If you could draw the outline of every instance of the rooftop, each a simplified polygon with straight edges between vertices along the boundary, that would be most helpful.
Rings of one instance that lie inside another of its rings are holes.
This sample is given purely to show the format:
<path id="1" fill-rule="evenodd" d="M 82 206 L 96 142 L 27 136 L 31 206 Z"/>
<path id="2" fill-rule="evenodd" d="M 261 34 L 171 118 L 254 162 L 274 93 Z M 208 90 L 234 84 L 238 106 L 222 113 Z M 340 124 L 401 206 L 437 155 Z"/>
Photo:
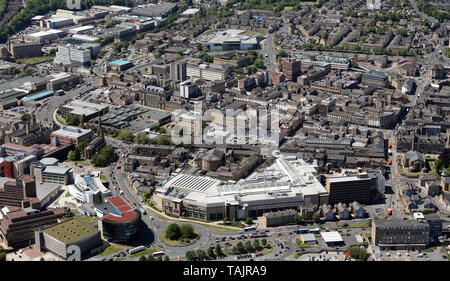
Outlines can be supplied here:
<path id="1" fill-rule="evenodd" d="M 71 219 L 64 222 L 44 229 L 43 232 L 61 241 L 65 244 L 73 243 L 76 241 L 94 233 L 98 232 L 98 230 L 76 219 Z"/>

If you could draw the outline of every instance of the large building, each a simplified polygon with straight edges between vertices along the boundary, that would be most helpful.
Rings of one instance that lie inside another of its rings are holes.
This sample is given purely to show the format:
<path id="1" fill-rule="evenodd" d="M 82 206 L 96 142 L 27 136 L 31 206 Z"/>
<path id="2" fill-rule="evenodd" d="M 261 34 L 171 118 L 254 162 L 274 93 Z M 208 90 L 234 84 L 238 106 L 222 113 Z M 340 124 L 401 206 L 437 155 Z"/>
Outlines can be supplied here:
<path id="1" fill-rule="evenodd" d="M 243 34 L 247 31 L 244 30 L 227 29 L 229 30 L 221 31 L 216 33 L 211 40 L 205 42 L 210 50 L 213 51 L 246 50 L 251 50 L 259 48 L 259 44 L 257 38 L 248 36 Z"/>
<path id="2" fill-rule="evenodd" d="M 326 179 L 326 189 L 329 194 L 329 203 L 332 205 L 340 203 L 351 203 L 355 201 L 362 204 L 366 204 L 370 202 L 371 197 L 371 193 L 372 187 L 376 187 L 376 182 L 366 173 L 359 173 L 358 175 L 349 177 L 332 177 Z"/>
<path id="3" fill-rule="evenodd" d="M 222 65 L 208 64 L 204 64 L 199 61 L 192 60 L 187 63 L 186 70 L 186 75 L 191 78 L 200 78 L 209 81 L 222 81 L 229 77 L 233 69 L 232 65 Z"/>
<path id="4" fill-rule="evenodd" d="M 55 138 L 57 143 L 57 144 L 64 145 L 70 144 L 71 143 L 75 145 L 77 145 L 84 140 L 90 138 L 93 134 L 91 130 L 89 129 L 83 129 L 75 127 L 65 126 L 64 125 L 61 129 L 54 131 L 51 135 L 52 142 L 55 142 Z"/>
<path id="5" fill-rule="evenodd" d="M 88 225 L 83 222 L 76 219 L 71 219 L 64 222 L 44 228 L 41 230 L 35 231 L 35 235 L 36 249 L 42 252 L 44 248 L 64 258 L 67 258 L 67 248 L 72 245 L 77 245 L 80 249 L 80 253 L 83 254 L 95 248 L 102 246 L 102 243 L 100 231 L 93 227 Z"/>
<path id="6" fill-rule="evenodd" d="M 85 122 L 86 122 L 93 118 L 106 113 L 109 109 L 109 105 L 105 104 L 97 104 L 80 100 L 75 100 L 65 105 L 63 105 L 60 109 L 62 117 L 73 116 L 78 116 L 80 119 L 84 114 L 85 118 Z"/>
<path id="7" fill-rule="evenodd" d="M 374 244 L 382 249 L 422 249 L 428 247 L 429 242 L 430 225 L 426 222 L 421 222 L 414 220 L 403 220 L 396 218 L 392 218 L 387 220 L 374 220 L 372 223 L 372 235 L 371 233 L 372 243 Z"/>
<path id="8" fill-rule="evenodd" d="M 289 58 L 284 58 L 282 62 L 282 65 L 283 73 L 288 81 L 295 82 L 297 81 L 297 77 L 301 75 L 301 65 L 302 65 L 301 61 Z"/>
<path id="9" fill-rule="evenodd" d="M 0 189 L 0 207 L 9 206 L 13 206 L 18 207 L 25 208 L 32 207 L 30 208 L 40 209 L 40 202 L 38 198 L 37 199 L 36 185 L 35 181 L 32 176 L 28 175 L 24 175 L 14 180 L 9 181 L 5 183 L 2 189 Z"/>
<path id="10" fill-rule="evenodd" d="M 9 49 L 9 51 L 12 57 L 16 59 L 31 57 L 37 57 L 42 55 L 41 47 L 41 43 L 18 43 L 16 44 L 12 44 Z"/>
<path id="11" fill-rule="evenodd" d="M 239 220 L 248 217 L 256 217 L 268 212 L 274 212 L 287 209 L 301 210 L 304 206 L 317 205 L 328 203 L 328 194 L 322 184 L 317 180 L 318 172 L 318 167 L 295 157 L 280 156 L 275 162 L 263 172 L 255 172 L 245 179 L 241 180 L 234 184 L 225 184 L 221 181 L 207 177 L 180 174 L 170 179 L 160 188 L 156 189 L 154 198 L 157 206 L 165 212 L 174 215 L 192 217 L 207 220 L 219 220 L 225 217 Z"/>
<path id="12" fill-rule="evenodd" d="M 363 73 L 361 83 L 368 86 L 372 86 L 378 88 L 384 88 L 388 87 L 389 84 L 388 77 L 385 73 L 378 71 L 369 71 L 371 72 Z"/>
<path id="13" fill-rule="evenodd" d="M 89 66 L 92 58 L 93 58 L 100 52 L 101 48 L 99 44 L 77 45 L 68 44 L 63 46 L 59 46 L 54 61 L 55 64 L 71 65 L 76 66 Z"/>
<path id="14" fill-rule="evenodd" d="M 265 227 L 272 227 L 276 226 L 287 225 L 294 222 L 294 216 L 299 213 L 296 210 L 292 209 L 289 209 L 285 210 L 276 212 L 264 213 L 262 219 L 262 226 Z"/>
<path id="15" fill-rule="evenodd" d="M 69 191 L 72 196 L 74 196 L 77 201 L 84 203 L 100 204 L 102 202 L 111 195 L 111 191 L 106 187 L 102 184 L 100 177 L 100 170 L 87 175 L 76 174 L 74 181 L 74 184 L 69 186 Z"/>
<path id="16" fill-rule="evenodd" d="M 96 211 L 101 213 L 101 218 L 98 222 L 101 233 L 103 238 L 110 242 L 127 244 L 136 240 L 140 234 L 141 214 L 140 212 L 133 208 L 123 199 L 119 195 L 114 197 L 107 197 L 107 203 L 111 206 L 104 206 L 100 205 L 100 207 L 96 206 Z"/>
<path id="17" fill-rule="evenodd" d="M 44 227 L 57 223 L 58 218 L 64 217 L 66 213 L 64 209 L 47 209 L 41 210 L 29 207 L 24 208 L 8 206 L 2 208 L 0 211 L 0 241 L 5 247 L 18 248 L 29 246 L 35 243 L 34 231 L 38 230 Z"/>

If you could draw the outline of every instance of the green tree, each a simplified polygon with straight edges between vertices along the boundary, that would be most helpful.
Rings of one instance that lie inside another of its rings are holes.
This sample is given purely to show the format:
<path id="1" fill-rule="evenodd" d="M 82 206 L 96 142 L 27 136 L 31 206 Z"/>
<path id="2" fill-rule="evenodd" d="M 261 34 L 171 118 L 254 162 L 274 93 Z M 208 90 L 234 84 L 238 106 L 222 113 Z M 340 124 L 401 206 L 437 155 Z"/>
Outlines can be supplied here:
<path id="1" fill-rule="evenodd" d="M 179 226 L 176 224 L 174 223 L 169 225 L 166 231 L 166 236 L 171 240 L 178 240 L 181 236 L 181 230 Z"/>
<path id="2" fill-rule="evenodd" d="M 132 134 L 129 132 L 125 130 L 121 130 L 117 138 L 119 140 L 126 142 L 131 142 L 132 138 Z"/>
<path id="3" fill-rule="evenodd" d="M 220 256 L 219 257 L 223 255 L 222 249 L 220 245 L 218 244 L 216 244 L 215 252 L 216 256 Z"/>
<path id="4" fill-rule="evenodd" d="M 147 261 L 147 258 L 145 256 L 141 256 L 139 259 L 139 261 Z"/>
<path id="5" fill-rule="evenodd" d="M 262 249 L 262 247 L 258 239 L 255 239 L 253 242 L 253 247 L 255 251 L 258 251 Z"/>
<path id="6" fill-rule="evenodd" d="M 86 117 L 84 114 L 82 114 L 80 120 L 80 124 L 82 128 L 86 127 L 84 125 Z"/>
<path id="7" fill-rule="evenodd" d="M 170 259 L 167 255 L 164 257 L 164 261 L 170 261 Z"/>
<path id="8" fill-rule="evenodd" d="M 244 245 L 246 251 L 251 253 L 255 251 L 255 250 L 251 242 L 252 241 L 246 241 Z"/>
<path id="9" fill-rule="evenodd" d="M 147 133 L 143 132 L 142 132 L 138 134 L 137 134 L 134 139 L 134 142 L 140 144 L 146 144 L 150 141 L 149 140 L 147 136 Z"/>
<path id="10" fill-rule="evenodd" d="M 186 238 L 195 238 L 196 234 L 195 234 L 193 226 L 190 224 L 184 224 L 180 227 L 180 231 L 181 237 Z"/>
<path id="11" fill-rule="evenodd" d="M 206 259 L 207 255 L 207 254 L 204 250 L 200 249 L 197 250 L 197 255 L 200 260 L 202 260 Z"/>
<path id="12" fill-rule="evenodd" d="M 351 257 L 355 259 L 360 260 L 366 261 L 370 256 L 366 249 L 359 247 L 351 247 L 347 249 L 346 252 L 350 254 Z"/>
<path id="13" fill-rule="evenodd" d="M 249 225 L 252 224 L 253 224 L 253 219 L 251 217 L 247 217 L 245 223 Z"/>
<path id="14" fill-rule="evenodd" d="M 163 145 L 169 145 L 170 143 L 170 141 L 168 137 L 166 136 L 160 136 L 159 139 L 158 144 Z"/>
<path id="15" fill-rule="evenodd" d="M 6 253 L 4 252 L 0 252 L 0 261 L 6 261 Z"/>
<path id="16" fill-rule="evenodd" d="M 302 224 L 303 222 L 302 216 L 301 216 L 298 214 L 297 213 L 294 217 L 294 223 L 297 224 Z"/>
<path id="17" fill-rule="evenodd" d="M 148 255 L 147 257 L 147 261 L 156 261 L 156 260 L 152 255 Z"/>
<path id="18" fill-rule="evenodd" d="M 190 251 L 187 251 L 185 255 L 188 260 L 194 260 L 198 258 L 197 252 L 193 250 L 188 250 Z"/>
<path id="19" fill-rule="evenodd" d="M 247 253 L 246 249 L 245 248 L 243 243 L 242 242 L 238 242 L 240 243 L 236 244 L 236 246 L 235 246 L 238 253 L 243 254 Z"/>
<path id="20" fill-rule="evenodd" d="M 267 238 L 266 240 L 265 238 L 261 240 L 261 243 L 263 247 L 266 247 L 267 243 Z"/>
<path id="21" fill-rule="evenodd" d="M 25 114 L 21 116 L 21 120 L 23 121 L 27 121 L 31 119 L 31 115 L 27 113 L 25 113 Z"/>
<path id="22" fill-rule="evenodd" d="M 161 256 L 158 256 L 157 259 L 157 261 L 163 261 L 163 260 Z"/>
<path id="23" fill-rule="evenodd" d="M 315 213 L 314 214 L 312 218 L 315 223 L 319 223 L 321 218 L 320 212 L 319 211 Z"/>
<path id="24" fill-rule="evenodd" d="M 207 255 L 212 259 L 215 259 L 216 257 L 215 253 L 214 252 L 213 248 L 209 247 L 207 251 Z"/>

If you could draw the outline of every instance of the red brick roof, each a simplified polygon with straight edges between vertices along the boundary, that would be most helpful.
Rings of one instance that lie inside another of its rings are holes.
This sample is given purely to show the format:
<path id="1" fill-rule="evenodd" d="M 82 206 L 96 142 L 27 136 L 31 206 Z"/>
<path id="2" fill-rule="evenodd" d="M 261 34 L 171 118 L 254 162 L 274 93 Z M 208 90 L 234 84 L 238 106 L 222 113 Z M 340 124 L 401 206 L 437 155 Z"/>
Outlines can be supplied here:
<path id="1" fill-rule="evenodd" d="M 133 221 L 137 216 L 136 211 L 124 200 L 119 196 L 114 196 L 116 197 L 108 197 L 108 201 L 117 209 L 122 213 L 122 217 L 111 213 L 101 218 L 104 220 L 114 222 L 124 222 L 124 223 Z"/>

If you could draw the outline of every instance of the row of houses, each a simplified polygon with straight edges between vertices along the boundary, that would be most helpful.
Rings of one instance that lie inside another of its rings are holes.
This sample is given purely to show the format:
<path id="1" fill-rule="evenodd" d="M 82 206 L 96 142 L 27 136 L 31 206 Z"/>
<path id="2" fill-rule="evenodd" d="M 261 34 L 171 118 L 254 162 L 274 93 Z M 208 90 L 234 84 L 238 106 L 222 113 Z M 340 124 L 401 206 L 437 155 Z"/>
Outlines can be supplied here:
<path id="1" fill-rule="evenodd" d="M 322 204 L 319 210 L 323 218 L 327 221 L 332 221 L 336 219 L 336 218 L 342 220 L 346 220 L 354 218 L 363 218 L 366 216 L 366 212 L 364 208 L 356 201 L 347 205 L 342 203 L 335 204 L 333 208 L 331 205 Z"/>

